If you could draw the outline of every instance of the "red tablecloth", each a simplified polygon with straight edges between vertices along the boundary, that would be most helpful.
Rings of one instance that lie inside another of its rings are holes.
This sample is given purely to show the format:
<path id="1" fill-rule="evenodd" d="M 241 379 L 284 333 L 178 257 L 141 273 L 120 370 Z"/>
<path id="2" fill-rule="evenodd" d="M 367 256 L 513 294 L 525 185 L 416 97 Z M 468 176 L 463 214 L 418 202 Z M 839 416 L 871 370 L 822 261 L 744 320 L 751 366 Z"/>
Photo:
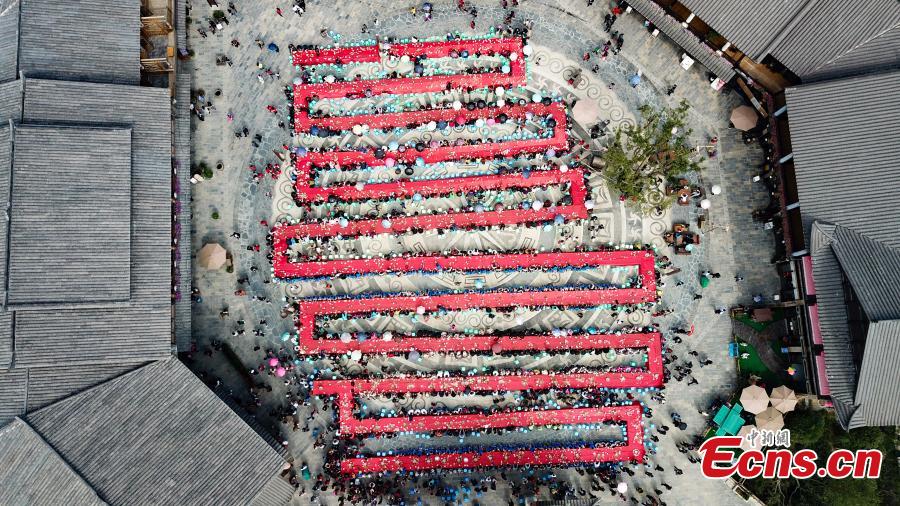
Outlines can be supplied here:
<path id="1" fill-rule="evenodd" d="M 381 60 L 378 44 L 369 46 L 326 48 L 320 48 L 305 50 L 295 50 L 292 55 L 293 64 L 301 66 L 327 64 L 361 62 L 377 62 Z"/>
<path id="2" fill-rule="evenodd" d="M 392 114 L 370 115 L 366 121 L 360 117 L 347 117 L 316 119 L 310 118 L 307 104 L 310 97 L 322 99 L 337 98 L 360 98 L 366 95 L 375 96 L 383 94 L 408 94 L 438 92 L 446 89 L 448 85 L 453 88 L 482 88 L 500 86 L 506 87 L 524 85 L 526 81 L 525 58 L 521 51 L 521 39 L 491 39 L 480 41 L 457 41 L 391 45 L 387 51 L 393 55 L 425 56 L 431 58 L 448 57 L 451 52 L 466 50 L 473 54 L 477 51 L 486 54 L 500 53 L 506 55 L 516 53 L 519 57 L 509 63 L 509 73 L 496 72 L 431 76 L 294 85 L 295 128 L 296 132 L 306 132 L 313 124 L 334 129 L 347 129 L 356 124 L 366 123 L 375 128 L 407 125 L 411 120 L 402 121 L 403 116 Z M 366 48 L 347 48 L 295 51 L 294 56 L 295 64 L 326 63 L 358 61 L 378 61 L 378 54 L 373 45 Z"/>
<path id="3" fill-rule="evenodd" d="M 323 200 L 332 195 L 342 194 L 342 198 L 349 198 L 355 194 L 362 198 L 371 198 L 365 189 L 360 191 L 352 187 L 311 187 L 312 170 L 330 163 L 336 164 L 340 166 L 360 164 L 376 167 L 384 166 L 389 159 L 399 163 L 413 163 L 420 157 L 426 164 L 469 159 L 491 159 L 497 156 L 512 157 L 525 153 L 541 153 L 550 149 L 563 150 L 567 148 L 566 115 L 564 106 L 560 103 L 553 103 L 548 106 L 541 104 L 533 104 L 469 111 L 462 115 L 472 118 L 486 118 L 505 113 L 511 118 L 521 118 L 530 113 L 537 115 L 554 117 L 556 124 L 553 137 L 446 147 L 428 148 L 421 152 L 414 149 L 407 149 L 403 151 L 387 151 L 383 158 L 376 158 L 374 149 L 363 151 L 342 151 L 312 152 L 297 158 L 295 165 L 297 179 L 295 183 L 299 200 Z M 433 110 L 424 112 L 439 117 L 445 114 L 446 110 Z M 401 186 L 404 183 L 383 183 Z M 344 190 L 339 190 L 335 188 L 349 188 Z"/>
<path id="4" fill-rule="evenodd" d="M 557 290 L 502 292 L 479 292 L 426 296 L 393 296 L 353 299 L 337 299 L 302 301 L 296 307 L 298 326 L 298 353 L 305 354 L 330 353 L 344 353 L 358 349 L 366 353 L 407 351 L 413 349 L 424 351 L 436 351 L 444 347 L 468 346 L 473 350 L 491 349 L 495 342 L 513 349 L 532 346 L 550 346 L 555 342 L 561 344 L 572 343 L 586 339 L 582 337 L 561 338 L 557 341 L 551 341 L 549 337 L 536 337 L 534 341 L 524 341 L 519 338 L 501 338 L 494 336 L 476 336 L 449 339 L 419 338 L 399 336 L 390 341 L 372 339 L 362 342 L 344 343 L 338 340 L 319 340 L 314 337 L 317 317 L 327 315 L 400 311 L 414 311 L 421 307 L 428 313 L 441 309 L 458 310 L 477 308 L 513 308 L 519 306 L 576 306 L 585 307 L 616 303 L 621 304 L 651 302 L 656 300 L 652 256 L 649 263 L 637 257 L 630 263 L 617 265 L 639 265 L 642 288 L 587 290 Z M 568 265 L 574 267 L 596 265 L 584 262 L 574 261 Z M 623 345 L 628 343 L 628 337 L 620 337 Z M 518 258 L 509 258 L 510 263 L 521 262 Z M 595 338 L 599 342 L 613 337 Z M 520 257 L 528 255 L 508 255 L 508 257 Z"/>
<path id="5" fill-rule="evenodd" d="M 452 51 L 458 52 L 466 50 L 472 53 L 478 52 L 482 54 L 521 52 L 522 46 L 522 40 L 518 38 L 497 38 L 480 40 L 461 40 L 407 43 L 373 45 L 367 46 L 324 48 L 295 50 L 292 55 L 293 64 L 303 66 L 321 64 L 365 62 L 374 62 L 380 60 L 379 49 L 383 49 L 392 56 L 402 56 L 435 58 L 448 57 Z"/>
<path id="6" fill-rule="evenodd" d="M 277 227 L 273 230 L 274 276 L 285 279 L 319 277 L 328 275 L 390 272 L 431 271 L 451 265 L 482 265 L 486 268 L 494 268 L 492 264 L 485 264 L 482 256 L 444 263 L 439 255 L 409 255 L 404 257 L 290 262 L 288 255 L 288 240 L 293 238 L 350 237 L 369 236 L 381 233 L 400 233 L 412 230 L 428 230 L 528 223 L 554 220 L 557 215 L 570 220 L 587 217 L 585 205 L 586 191 L 583 174 L 580 169 L 563 172 L 557 170 L 539 172 L 526 179 L 518 175 L 481 176 L 456 179 L 449 185 L 446 180 L 414 182 L 401 186 L 397 196 L 409 196 L 416 192 L 426 196 L 443 195 L 459 191 L 479 191 L 494 189 L 546 187 L 550 185 L 568 183 L 572 204 L 537 209 L 507 209 L 498 211 L 468 212 L 398 217 L 390 219 L 388 229 L 382 219 L 348 220 L 347 227 L 336 221 L 323 223 L 306 223 Z M 373 190 L 378 195 L 391 192 L 392 183 Z"/>
<path id="7" fill-rule="evenodd" d="M 344 459 L 341 463 L 341 473 L 351 474 L 396 471 L 422 471 L 440 469 L 458 469 L 531 465 L 536 466 L 559 465 L 612 461 L 638 461 L 644 457 L 642 410 L 638 404 L 627 406 L 618 406 L 598 408 L 581 408 L 480 415 L 428 416 L 397 419 L 397 423 L 406 426 L 396 430 L 428 431 L 458 429 L 462 430 L 495 427 L 525 427 L 533 425 L 598 424 L 605 421 L 624 422 L 626 426 L 626 445 L 614 447 L 589 448 L 575 448 L 474 452 L 450 452 L 431 455 L 413 455 Z M 450 421 L 445 418 L 459 418 Z M 395 432 L 392 426 L 390 432 Z"/>

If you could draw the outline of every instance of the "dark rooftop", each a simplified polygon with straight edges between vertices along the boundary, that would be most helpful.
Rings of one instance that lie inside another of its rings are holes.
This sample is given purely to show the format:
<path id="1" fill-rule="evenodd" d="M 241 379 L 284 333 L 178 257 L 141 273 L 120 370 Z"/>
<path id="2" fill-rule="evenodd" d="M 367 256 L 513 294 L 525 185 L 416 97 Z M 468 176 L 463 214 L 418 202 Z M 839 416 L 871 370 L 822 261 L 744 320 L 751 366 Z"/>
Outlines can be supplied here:
<path id="1" fill-rule="evenodd" d="M 32 305 L 70 305 L 82 303 L 128 302 L 130 298 L 131 205 L 131 128 L 64 127 L 35 125 L 20 125 L 14 128 L 15 158 L 12 165 L 12 183 L 10 221 L 9 273 L 7 306 L 15 308 Z M 8 165 L 0 165 L 0 178 L 9 180 Z"/>

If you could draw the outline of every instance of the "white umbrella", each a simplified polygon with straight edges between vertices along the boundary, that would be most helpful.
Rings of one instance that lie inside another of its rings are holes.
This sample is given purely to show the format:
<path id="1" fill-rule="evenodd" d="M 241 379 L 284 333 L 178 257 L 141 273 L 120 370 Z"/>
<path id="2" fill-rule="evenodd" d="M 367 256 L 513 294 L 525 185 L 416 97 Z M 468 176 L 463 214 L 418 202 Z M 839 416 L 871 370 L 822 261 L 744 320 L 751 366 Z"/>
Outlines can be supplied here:
<path id="1" fill-rule="evenodd" d="M 798 401 L 796 394 L 793 390 L 785 386 L 781 386 L 772 390 L 770 397 L 772 406 L 782 413 L 786 413 L 794 410 Z"/>
<path id="2" fill-rule="evenodd" d="M 769 402 L 768 396 L 763 388 L 755 385 L 750 385 L 742 390 L 740 401 L 745 411 L 755 414 L 757 414 L 765 410 Z"/>
<path id="3" fill-rule="evenodd" d="M 773 431 L 778 430 L 784 427 L 784 422 L 782 413 L 772 407 L 770 407 L 756 415 L 756 425 L 762 431 L 763 429 Z"/>
<path id="4" fill-rule="evenodd" d="M 577 101 L 575 105 L 572 109 L 572 117 L 575 122 L 584 125 L 590 124 L 596 122 L 600 114 L 600 109 L 598 104 L 595 100 L 583 99 Z"/>

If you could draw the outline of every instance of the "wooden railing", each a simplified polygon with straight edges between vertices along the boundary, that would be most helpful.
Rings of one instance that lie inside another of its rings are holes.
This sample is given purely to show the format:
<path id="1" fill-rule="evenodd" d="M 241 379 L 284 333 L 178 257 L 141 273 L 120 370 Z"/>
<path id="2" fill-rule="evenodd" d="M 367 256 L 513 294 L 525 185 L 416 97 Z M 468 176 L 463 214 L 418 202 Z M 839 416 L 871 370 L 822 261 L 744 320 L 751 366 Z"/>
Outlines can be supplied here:
<path id="1" fill-rule="evenodd" d="M 151 11 L 151 15 L 145 16 L 141 15 L 141 30 L 143 35 L 164 35 L 174 31 L 172 7 L 167 5 L 164 12 L 158 8 L 156 13 Z M 150 9 L 142 9 L 143 12 Z"/>

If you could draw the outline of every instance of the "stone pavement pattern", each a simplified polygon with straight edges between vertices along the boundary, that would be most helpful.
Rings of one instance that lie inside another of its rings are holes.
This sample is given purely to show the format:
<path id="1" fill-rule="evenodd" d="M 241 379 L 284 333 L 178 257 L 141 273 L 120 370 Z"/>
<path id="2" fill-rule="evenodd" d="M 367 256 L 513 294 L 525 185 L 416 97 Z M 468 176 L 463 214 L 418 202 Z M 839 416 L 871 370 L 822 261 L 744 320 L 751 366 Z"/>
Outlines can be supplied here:
<path id="1" fill-rule="evenodd" d="M 324 26 L 348 40 L 370 38 L 359 31 L 364 22 L 372 32 L 399 37 L 439 35 L 452 31 L 482 35 L 506 15 L 498 2 L 475 2 L 479 10 L 475 31 L 467 29 L 470 17 L 456 12 L 455 3 L 435 2 L 435 16 L 429 23 L 408 13 L 408 5 L 379 1 L 309 2 L 302 18 L 291 13 L 289 2 L 241 2 L 225 29 L 202 39 L 195 28 L 212 13 L 206 3 L 192 3 L 189 47 L 197 54 L 190 63 L 195 90 L 203 88 L 216 109 L 202 122 L 193 119 L 193 163 L 205 161 L 213 168 L 219 160 L 225 168 L 193 188 L 193 251 L 207 242 L 221 242 L 234 256 L 235 272 L 194 270 L 194 285 L 201 290 L 202 302 L 193 304 L 193 335 L 199 351 L 209 350 L 213 340 L 227 342 L 247 369 L 260 362 L 264 349 L 281 347 L 279 336 L 292 325 L 278 314 L 285 295 L 333 292 L 323 280 L 303 287 L 270 283 L 261 220 L 272 220 L 272 199 L 265 193 L 283 194 L 282 183 L 251 184 L 246 166 L 277 161 L 272 153 L 293 140 L 264 107 L 270 103 L 285 111 L 284 88 L 295 75 L 288 59 L 287 44 L 326 44 L 319 32 Z M 773 248 L 772 235 L 750 219 L 750 213 L 769 199 L 764 186 L 751 180 L 763 158 L 757 148 L 742 144 L 739 133 L 727 128 L 728 111 L 740 101 L 735 92 L 717 93 L 708 86 L 704 70 L 696 67 L 686 72 L 677 65 L 680 51 L 663 38 L 651 38 L 636 15 L 622 16 L 613 28 L 626 34 L 623 52 L 600 63 L 595 56 L 581 68 L 587 80 L 573 90 L 565 82 L 582 63 L 580 55 L 607 40 L 601 29 L 605 6 L 569 1 L 520 0 L 516 17 L 534 22 L 531 42 L 535 46 L 530 87 L 552 90 L 566 98 L 596 99 L 613 124 L 633 118 L 642 103 L 659 107 L 685 98 L 693 105 L 689 120 L 698 146 L 718 135 L 719 156 L 703 163 L 704 171 L 693 177 L 707 188 L 716 183 L 725 191 L 714 199 L 703 241 L 694 255 L 671 257 L 679 273 L 666 278 L 661 307 L 674 309 L 670 316 L 657 320 L 663 328 L 694 325 L 697 332 L 672 348 L 679 357 L 694 349 L 715 362 L 693 373 L 701 384 L 690 387 L 673 380 L 666 387 L 667 406 L 655 406 L 653 424 L 667 423 L 670 410 L 680 412 L 693 435 L 704 423 L 697 410 L 736 387 L 734 362 L 726 357 L 731 330 L 729 318 L 714 314 L 713 308 L 749 302 L 753 294 L 775 294 L 778 282 L 768 262 Z M 674 487 L 661 498 L 670 504 L 712 503 L 733 505 L 740 502 L 723 483 L 704 480 L 673 446 L 687 437 L 674 431 L 660 438 L 658 453 L 650 459 L 668 468 L 651 478 L 637 471 L 634 478 L 623 475 L 625 481 L 651 491 L 663 480 Z M 591 182 L 598 204 L 595 214 L 607 222 L 610 239 L 619 244 L 642 240 L 660 246 L 660 235 L 670 222 L 690 221 L 695 229 L 699 208 L 677 206 L 665 217 L 640 217 L 620 205 L 598 181 Z M 268 416 L 286 390 L 282 383 L 271 382 L 272 394 L 263 395 L 257 417 L 288 441 L 288 449 L 298 466 L 305 461 L 316 475 L 321 465 L 321 449 L 313 448 L 308 433 L 294 431 Z M 194 353 L 192 367 L 222 378 L 221 394 L 247 399 L 247 388 L 219 351 L 210 354 Z M 237 318 L 252 322 L 267 319 L 266 337 L 230 337 Z M 382 290 L 386 281 L 366 278 L 336 289 L 352 293 L 362 290 Z M 271 304 L 234 295 L 239 277 L 250 276 L 249 294 L 270 297 Z M 707 269 L 721 274 L 696 302 L 699 273 Z M 503 488 L 479 500 L 481 504 L 506 504 Z M 281 74 L 279 79 L 257 80 L 258 63 Z M 280 54 L 256 48 L 255 38 L 280 45 Z M 642 70 L 643 82 L 633 90 L 626 81 L 637 70 Z M 558 480 L 584 481 L 575 471 L 560 470 Z M 460 367 L 470 360 L 449 359 L 432 367 Z M 216 55 L 229 55 L 234 66 L 216 66 Z M 247 125 L 251 138 L 235 138 L 233 130 Z M 257 243 L 264 245 L 261 253 L 248 252 L 246 246 Z M 307 505 L 312 496 L 308 491 L 294 502 Z M 677 82 L 677 92 L 668 98 L 663 90 Z M 320 493 L 322 503 L 335 504 L 333 495 Z M 250 145 L 253 134 L 263 137 L 257 148 Z M 680 477 L 671 472 L 671 464 L 686 470 Z M 231 314 L 224 320 L 218 315 L 225 306 Z M 275 5 L 284 10 L 284 19 L 276 16 Z M 732 282 L 736 274 L 745 277 L 739 285 Z M 452 281 L 472 287 L 470 279 Z M 593 64 L 600 65 L 596 75 L 588 70 Z M 240 40 L 240 48 L 231 47 L 232 38 Z M 242 234 L 240 240 L 229 237 L 236 230 Z M 234 113 L 233 123 L 226 120 L 226 112 Z"/>

